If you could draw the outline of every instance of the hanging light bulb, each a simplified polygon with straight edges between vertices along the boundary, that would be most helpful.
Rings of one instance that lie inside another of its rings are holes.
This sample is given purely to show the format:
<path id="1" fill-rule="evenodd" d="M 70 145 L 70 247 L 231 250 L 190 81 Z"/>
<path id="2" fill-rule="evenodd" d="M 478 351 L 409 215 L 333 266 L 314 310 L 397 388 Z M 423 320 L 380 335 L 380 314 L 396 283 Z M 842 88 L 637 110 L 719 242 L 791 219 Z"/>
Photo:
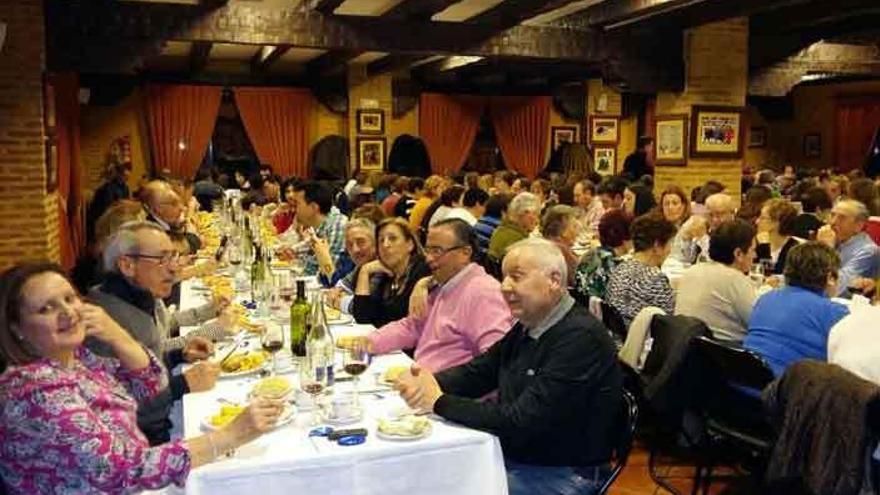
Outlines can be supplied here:
<path id="1" fill-rule="evenodd" d="M 182 151 L 186 149 L 187 148 L 186 143 L 184 140 L 185 139 L 180 139 L 178 143 L 178 149 Z"/>

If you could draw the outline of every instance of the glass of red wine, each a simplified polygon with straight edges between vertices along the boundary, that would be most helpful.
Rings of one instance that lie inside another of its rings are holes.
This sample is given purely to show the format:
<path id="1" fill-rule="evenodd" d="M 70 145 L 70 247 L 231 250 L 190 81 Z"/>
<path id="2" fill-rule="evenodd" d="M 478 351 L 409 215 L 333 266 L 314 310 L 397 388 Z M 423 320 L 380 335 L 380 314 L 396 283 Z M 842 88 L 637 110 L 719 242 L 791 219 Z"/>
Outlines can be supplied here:
<path id="1" fill-rule="evenodd" d="M 353 377 L 354 404 L 355 408 L 359 408 L 359 378 L 368 368 L 371 362 L 372 356 L 369 352 L 365 343 L 359 341 L 354 345 L 344 351 L 343 368 L 345 372 Z"/>
<path id="2" fill-rule="evenodd" d="M 300 388 L 305 392 L 311 396 L 313 404 L 312 426 L 320 424 L 322 417 L 320 406 L 319 397 L 324 391 L 327 386 L 327 367 L 320 357 L 311 356 L 306 358 L 300 366 Z"/>
<path id="3" fill-rule="evenodd" d="M 281 350 L 284 346 L 284 333 L 281 325 L 273 321 L 268 321 L 261 338 L 262 349 L 272 355 L 272 364 L 271 375 L 274 376 L 277 365 L 276 358 L 277 352 Z"/>

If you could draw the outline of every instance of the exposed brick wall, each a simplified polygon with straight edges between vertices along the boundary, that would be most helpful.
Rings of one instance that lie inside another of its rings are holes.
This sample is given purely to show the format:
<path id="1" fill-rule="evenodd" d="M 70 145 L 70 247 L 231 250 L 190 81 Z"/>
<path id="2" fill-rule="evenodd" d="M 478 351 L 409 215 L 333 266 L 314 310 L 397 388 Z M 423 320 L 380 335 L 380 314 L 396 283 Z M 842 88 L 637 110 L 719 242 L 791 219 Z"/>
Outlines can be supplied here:
<path id="1" fill-rule="evenodd" d="M 8 24 L 5 44 L 0 52 L 0 270 L 18 261 L 29 259 L 59 259 L 57 194 L 45 194 L 46 173 L 45 166 L 42 79 L 45 63 L 43 4 L 41 0 L 3 0 L 0 4 L 0 21 Z"/>
<path id="2" fill-rule="evenodd" d="M 684 52 L 686 68 L 686 84 L 683 93 L 658 93 L 657 98 L 656 114 L 691 114 L 692 105 L 745 106 L 748 77 L 748 46 L 749 26 L 747 18 L 737 18 L 689 29 L 685 33 Z M 662 166 L 655 170 L 655 189 L 661 191 L 672 183 L 689 191 L 711 179 L 721 182 L 735 198 L 739 199 L 742 159 L 689 159 L 685 167 Z"/>

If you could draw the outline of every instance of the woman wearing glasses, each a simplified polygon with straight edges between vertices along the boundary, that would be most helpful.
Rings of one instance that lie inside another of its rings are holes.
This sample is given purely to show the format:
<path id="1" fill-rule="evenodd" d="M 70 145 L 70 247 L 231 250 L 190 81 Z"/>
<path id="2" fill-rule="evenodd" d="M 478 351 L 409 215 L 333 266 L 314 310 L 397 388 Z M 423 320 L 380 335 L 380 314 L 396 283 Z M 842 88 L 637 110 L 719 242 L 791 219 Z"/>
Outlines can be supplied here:
<path id="1" fill-rule="evenodd" d="M 407 316 L 410 295 L 416 283 L 422 278 L 430 274 L 430 269 L 426 263 L 420 243 L 412 233 L 407 222 L 397 217 L 384 219 L 376 228 L 376 239 L 378 254 L 378 259 L 367 263 L 359 268 L 356 278 L 355 296 L 351 307 L 352 313 L 358 323 L 368 323 L 378 327 Z"/>
<path id="2" fill-rule="evenodd" d="M 254 402 L 226 428 L 202 436 L 151 447 L 134 420 L 138 401 L 148 400 L 166 387 L 166 375 L 159 361 L 99 307 L 83 302 L 57 265 L 48 264 L 19 265 L 0 275 L 0 364 L 0 438 L 4 438 L 0 456 L 0 474 L 9 494 L 80 493 L 131 493 L 175 484 L 183 486 L 190 470 L 214 460 L 224 452 L 247 443 L 273 427 L 284 405 L 263 399 Z M 87 336 L 105 345 L 112 353 L 107 357 L 99 357 L 82 345 Z"/>

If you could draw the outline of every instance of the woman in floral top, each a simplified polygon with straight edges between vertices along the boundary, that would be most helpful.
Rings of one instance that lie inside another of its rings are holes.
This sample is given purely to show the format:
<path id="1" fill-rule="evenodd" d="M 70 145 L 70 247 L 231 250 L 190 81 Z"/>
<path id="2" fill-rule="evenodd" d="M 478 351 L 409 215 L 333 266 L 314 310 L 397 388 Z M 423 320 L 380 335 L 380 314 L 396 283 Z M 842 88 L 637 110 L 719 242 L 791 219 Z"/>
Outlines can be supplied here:
<path id="1" fill-rule="evenodd" d="M 622 256 L 629 252 L 631 245 L 629 232 L 630 216 L 621 209 L 611 209 L 600 218 L 598 229 L 601 246 L 584 257 L 575 272 L 575 291 L 579 299 L 586 302 L 591 297 L 606 298 L 606 288 L 611 271 L 615 267 L 622 261 Z"/>
<path id="2" fill-rule="evenodd" d="M 257 401 L 223 430 L 199 437 L 151 448 L 136 424 L 137 401 L 150 398 L 167 385 L 166 373 L 157 359 L 98 307 L 83 302 L 56 264 L 32 264 L 16 266 L 0 276 L 0 357 L 4 369 L 0 378 L 0 474 L 9 494 L 59 494 L 134 493 L 173 484 L 183 485 L 191 469 L 214 460 L 221 453 L 250 441 L 274 425 L 283 407 L 278 402 Z M 98 357 L 81 345 L 87 334 L 109 345 L 117 358 Z"/>

